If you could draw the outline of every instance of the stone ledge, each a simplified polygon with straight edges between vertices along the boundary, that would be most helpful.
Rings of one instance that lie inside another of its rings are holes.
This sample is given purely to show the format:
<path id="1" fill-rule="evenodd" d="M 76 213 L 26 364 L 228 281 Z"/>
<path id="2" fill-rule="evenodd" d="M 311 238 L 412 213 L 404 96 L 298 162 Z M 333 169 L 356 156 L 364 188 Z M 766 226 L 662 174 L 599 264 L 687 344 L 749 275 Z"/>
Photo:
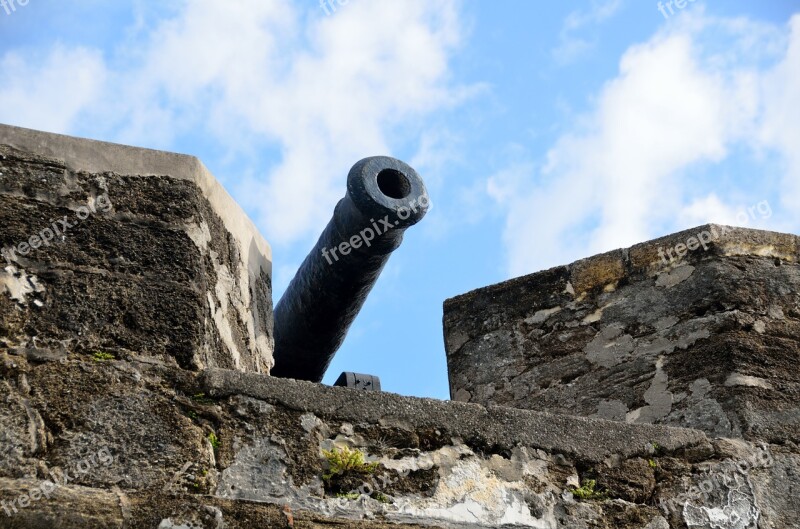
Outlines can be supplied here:
<path id="1" fill-rule="evenodd" d="M 708 438 L 701 431 L 652 425 L 635 425 L 589 418 L 566 416 L 495 406 L 485 407 L 475 404 L 402 396 L 389 393 L 363 392 L 346 388 L 332 387 L 300 381 L 220 369 L 209 369 L 202 374 L 201 384 L 208 394 L 219 398 L 235 395 L 245 395 L 293 410 L 312 413 L 329 419 L 390 425 L 400 423 L 413 430 L 431 427 L 446 430 L 449 436 L 471 441 L 478 440 L 494 451 L 509 450 L 521 445 L 564 454 L 588 462 L 602 462 L 610 458 L 626 459 L 651 453 L 654 442 L 667 452 L 693 451 L 707 456 L 713 452 Z"/>
<path id="2" fill-rule="evenodd" d="M 430 526 L 451 529 L 482 529 L 495 527 L 657 529 L 683 526 L 683 504 L 722 509 L 727 505 L 729 487 L 723 479 L 708 483 L 708 476 L 727 473 L 745 484 L 740 500 L 761 510 L 762 527 L 792 527 L 799 511 L 790 485 L 800 462 L 792 446 L 757 446 L 740 440 L 709 440 L 700 432 L 643 425 L 628 425 L 501 408 L 363 392 L 222 370 L 195 373 L 179 369 L 153 357 L 132 354 L 118 360 L 98 360 L 68 351 L 39 351 L 10 356 L 0 351 L 0 398 L 10 406 L 0 409 L 0 433 L 12 450 L 0 451 L 0 500 L 19 507 L 12 517 L 0 512 L 0 527 L 50 528 L 56 519 L 62 529 L 103 527 L 175 529 L 188 526 L 205 529 L 267 527 L 290 527 L 287 507 L 295 529 L 333 527 L 376 528 Z M 345 448 L 360 451 L 371 470 L 331 474 L 331 451 Z M 48 501 L 23 499 L 47 478 L 63 481 L 70 478 Z M 706 499 L 698 488 L 711 486 L 715 494 Z M 635 444 L 645 444 L 639 457 L 625 457 L 635 452 Z"/>

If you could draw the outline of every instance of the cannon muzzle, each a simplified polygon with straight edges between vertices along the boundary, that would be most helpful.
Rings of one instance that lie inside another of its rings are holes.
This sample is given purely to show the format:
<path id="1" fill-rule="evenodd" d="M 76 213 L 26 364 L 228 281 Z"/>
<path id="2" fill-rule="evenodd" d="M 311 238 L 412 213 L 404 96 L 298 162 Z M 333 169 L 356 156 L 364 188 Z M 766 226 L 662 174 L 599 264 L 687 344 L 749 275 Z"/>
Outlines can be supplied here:
<path id="1" fill-rule="evenodd" d="M 322 233 L 314 248 L 305 259 L 275 309 L 274 350 L 275 365 L 270 374 L 275 376 L 320 382 L 328 366 L 392 252 L 401 244 L 404 231 L 423 218 L 430 204 L 423 181 L 413 168 L 394 158 L 380 156 L 367 158 L 356 163 L 348 174 L 346 194 L 335 207 L 333 216 Z"/>

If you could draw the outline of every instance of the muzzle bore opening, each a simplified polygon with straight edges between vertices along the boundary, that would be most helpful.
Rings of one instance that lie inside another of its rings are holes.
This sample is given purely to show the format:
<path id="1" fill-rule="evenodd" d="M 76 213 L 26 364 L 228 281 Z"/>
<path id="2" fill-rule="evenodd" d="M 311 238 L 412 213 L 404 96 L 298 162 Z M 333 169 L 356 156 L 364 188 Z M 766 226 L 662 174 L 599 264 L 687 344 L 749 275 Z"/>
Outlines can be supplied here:
<path id="1" fill-rule="evenodd" d="M 411 192 L 411 185 L 407 177 L 400 171 L 393 169 L 384 169 L 377 174 L 377 182 L 379 190 L 385 195 L 394 199 L 403 199 L 409 196 Z"/>

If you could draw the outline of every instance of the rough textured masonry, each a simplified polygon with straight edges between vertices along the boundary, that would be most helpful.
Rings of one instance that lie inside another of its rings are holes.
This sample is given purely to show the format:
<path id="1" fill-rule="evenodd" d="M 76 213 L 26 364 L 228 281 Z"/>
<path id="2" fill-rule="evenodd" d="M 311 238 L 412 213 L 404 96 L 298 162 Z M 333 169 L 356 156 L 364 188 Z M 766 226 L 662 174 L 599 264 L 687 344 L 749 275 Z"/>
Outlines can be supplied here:
<path id="1" fill-rule="evenodd" d="M 510 406 L 564 414 L 696 428 L 718 437 L 733 437 L 772 443 L 800 443 L 800 238 L 793 235 L 709 225 L 474 291 L 445 302 L 444 326 L 452 397 L 456 400 Z M 673 250 L 677 247 L 685 255 L 681 260 Z"/>
<path id="2" fill-rule="evenodd" d="M 197 159 L 188 156 L 97 142 L 0 125 L 0 243 L 4 264 L 0 272 L 0 343 L 9 348 L 33 345 L 112 354 L 140 351 L 173 357 L 182 368 L 220 367 L 268 373 L 272 365 L 271 249 L 237 205 Z"/>
<path id="3" fill-rule="evenodd" d="M 754 527 L 782 529 L 796 526 L 800 503 L 793 484 L 800 462 L 786 446 L 759 446 L 740 440 L 712 440 L 700 431 L 640 425 L 454 402 L 445 402 L 339 388 L 228 370 L 210 370 L 198 375 L 153 357 L 128 355 L 123 359 L 96 361 L 79 354 L 31 349 L 0 354 L 1 398 L 9 405 L 0 416 L 4 449 L 0 466 L 0 527 L 51 528 L 229 528 L 416 527 L 467 528 L 522 527 L 549 528 L 663 529 L 671 527 Z M 322 451 L 355 448 L 376 465 L 326 477 L 331 463 Z M 710 519 L 729 521 L 726 525 L 704 525 Z M 47 480 L 59 482 L 52 492 Z"/>
<path id="4" fill-rule="evenodd" d="M 662 271 L 631 272 L 648 260 L 632 249 L 621 258 L 603 257 L 466 296 L 447 305 L 448 349 L 456 396 L 486 403 L 441 402 L 270 377 L 272 328 L 269 249 L 240 210 L 194 158 L 0 126 L 0 239 L 6 260 L 0 286 L 0 529 L 183 529 L 322 528 L 793 529 L 800 527 L 800 457 L 792 425 L 797 398 L 791 366 L 797 314 L 795 238 L 736 231 L 728 242 Z M 559 414 L 491 405 L 491 401 L 552 410 Z M 698 430 L 644 422 L 693 424 Z M 572 401 L 563 390 L 581 384 Z M 578 416 L 628 417 L 628 422 Z M 54 223 L 72 224 L 56 235 Z"/>

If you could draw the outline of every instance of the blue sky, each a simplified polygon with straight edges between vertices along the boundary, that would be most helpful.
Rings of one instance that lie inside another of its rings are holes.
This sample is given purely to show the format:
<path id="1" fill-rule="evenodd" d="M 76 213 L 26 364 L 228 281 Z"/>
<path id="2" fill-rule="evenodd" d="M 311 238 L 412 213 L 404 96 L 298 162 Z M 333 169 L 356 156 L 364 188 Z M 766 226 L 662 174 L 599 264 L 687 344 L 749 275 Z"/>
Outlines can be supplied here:
<path id="1" fill-rule="evenodd" d="M 258 225 L 273 247 L 275 301 L 331 216 L 351 165 L 365 156 L 388 153 L 413 165 L 426 181 L 433 206 L 425 220 L 407 232 L 325 377 L 329 384 L 344 370 L 379 375 L 388 392 L 449 398 L 441 323 L 443 299 L 477 288 L 710 221 L 799 233 L 800 221 L 800 6 L 795 0 L 718 0 L 674 2 L 661 13 L 655 1 L 611 0 L 552 2 L 521 0 L 332 0 L 324 10 L 317 0 L 208 0 L 176 1 L 16 0 L 15 10 L 0 8 L 0 122 L 50 131 L 192 154 L 202 159 Z"/>

